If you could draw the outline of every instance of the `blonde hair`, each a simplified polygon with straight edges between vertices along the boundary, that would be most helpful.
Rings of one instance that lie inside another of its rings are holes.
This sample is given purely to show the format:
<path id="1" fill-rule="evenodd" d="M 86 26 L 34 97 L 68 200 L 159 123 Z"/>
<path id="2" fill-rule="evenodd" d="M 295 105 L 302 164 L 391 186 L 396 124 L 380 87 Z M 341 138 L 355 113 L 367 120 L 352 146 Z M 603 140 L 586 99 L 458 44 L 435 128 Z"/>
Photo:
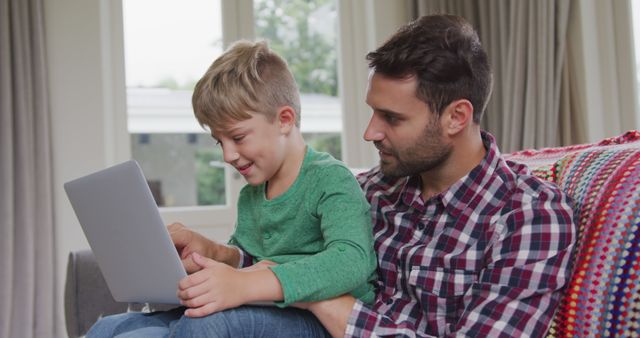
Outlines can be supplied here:
<path id="1" fill-rule="evenodd" d="M 257 113 L 265 115 L 270 122 L 274 121 L 278 109 L 284 106 L 290 106 L 295 110 L 296 116 L 295 124 L 299 127 L 300 123 L 300 100 L 297 86 L 295 80 L 284 59 L 274 52 L 270 50 L 266 42 L 239 41 L 230 46 L 221 56 L 216 59 L 196 85 L 192 97 L 192 103 L 195 115 L 201 126 L 208 126 L 211 130 L 225 128 L 231 123 L 251 118 L 251 113 Z"/>

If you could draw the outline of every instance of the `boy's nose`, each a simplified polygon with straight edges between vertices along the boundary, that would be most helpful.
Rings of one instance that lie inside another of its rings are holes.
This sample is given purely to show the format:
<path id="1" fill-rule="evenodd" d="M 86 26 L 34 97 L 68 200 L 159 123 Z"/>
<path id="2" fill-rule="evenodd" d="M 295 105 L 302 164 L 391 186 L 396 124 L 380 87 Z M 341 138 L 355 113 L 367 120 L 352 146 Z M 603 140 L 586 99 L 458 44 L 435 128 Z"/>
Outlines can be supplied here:
<path id="1" fill-rule="evenodd" d="M 227 148 L 223 147 L 223 158 L 226 163 L 231 163 L 239 159 L 239 155 L 237 151 L 236 150 L 231 148 Z"/>

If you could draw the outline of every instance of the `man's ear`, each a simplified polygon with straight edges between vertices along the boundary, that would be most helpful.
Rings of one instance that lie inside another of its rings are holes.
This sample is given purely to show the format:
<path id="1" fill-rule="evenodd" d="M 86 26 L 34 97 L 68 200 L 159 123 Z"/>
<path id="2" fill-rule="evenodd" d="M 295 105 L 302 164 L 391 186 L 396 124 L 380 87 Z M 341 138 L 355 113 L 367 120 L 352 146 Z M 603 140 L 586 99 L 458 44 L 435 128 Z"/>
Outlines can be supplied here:
<path id="1" fill-rule="evenodd" d="M 297 113 L 292 107 L 288 106 L 281 106 L 278 110 L 276 117 L 279 126 L 283 133 L 287 133 L 295 126 Z"/>
<path id="2" fill-rule="evenodd" d="M 463 99 L 452 101 L 445 109 L 444 119 L 442 122 L 443 131 L 445 131 L 448 135 L 452 136 L 465 129 L 469 124 L 473 123 L 473 106 L 470 101 Z"/>

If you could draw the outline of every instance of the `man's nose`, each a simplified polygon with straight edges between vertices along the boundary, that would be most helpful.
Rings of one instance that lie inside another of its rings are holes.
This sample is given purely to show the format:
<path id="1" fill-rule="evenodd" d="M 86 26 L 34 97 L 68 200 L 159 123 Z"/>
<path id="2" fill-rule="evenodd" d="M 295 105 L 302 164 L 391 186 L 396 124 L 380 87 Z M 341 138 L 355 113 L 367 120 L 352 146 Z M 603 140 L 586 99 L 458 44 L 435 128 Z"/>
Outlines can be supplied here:
<path id="1" fill-rule="evenodd" d="M 382 131 L 378 120 L 374 114 L 371 118 L 367 127 L 365 130 L 363 137 L 365 140 L 371 142 L 380 141 L 384 139 L 384 134 Z"/>

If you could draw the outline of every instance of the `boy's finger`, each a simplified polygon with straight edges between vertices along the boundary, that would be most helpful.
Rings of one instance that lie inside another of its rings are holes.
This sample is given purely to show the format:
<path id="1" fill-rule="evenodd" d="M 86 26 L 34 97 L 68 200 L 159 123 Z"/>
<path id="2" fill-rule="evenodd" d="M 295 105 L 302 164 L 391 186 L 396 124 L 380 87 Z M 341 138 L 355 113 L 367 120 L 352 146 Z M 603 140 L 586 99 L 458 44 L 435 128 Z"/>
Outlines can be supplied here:
<path id="1" fill-rule="evenodd" d="M 195 286 L 202 283 L 208 279 L 208 275 L 205 273 L 207 272 L 202 270 L 185 277 L 181 280 L 180 281 L 178 285 L 178 289 L 182 291 Z"/>
<path id="2" fill-rule="evenodd" d="M 205 282 L 211 278 L 212 274 L 211 269 L 203 269 L 201 264 L 196 264 L 196 269 L 199 270 L 185 277 L 179 282 L 178 287 L 181 291 L 186 289 Z M 211 260 L 210 259 L 212 265 L 220 264 L 224 264 Z"/>
<path id="3" fill-rule="evenodd" d="M 184 304 L 184 302 L 193 300 L 206 294 L 210 291 L 210 287 L 205 283 L 201 283 L 183 290 L 178 290 L 177 295 L 179 299 L 183 301 L 183 305 L 188 305 L 192 307 L 203 305 L 201 304 Z"/>
<path id="4" fill-rule="evenodd" d="M 171 232 L 179 230 L 185 227 L 184 226 L 184 225 L 180 223 L 176 222 L 167 226 L 168 231 Z"/>
<path id="5" fill-rule="evenodd" d="M 215 312 L 216 312 L 216 308 L 217 308 L 215 303 L 209 303 L 205 305 L 197 308 L 195 308 L 187 309 L 184 314 L 188 317 L 201 317 L 206 316 Z"/>
<path id="6" fill-rule="evenodd" d="M 196 252 L 192 252 L 191 257 L 192 257 L 194 262 L 203 268 L 213 267 L 220 263 L 216 262 L 216 261 L 206 257 L 201 256 L 201 255 Z"/>
<path id="7" fill-rule="evenodd" d="M 192 260 L 192 255 L 189 255 L 185 258 L 181 258 L 182 263 L 185 269 L 188 274 L 192 274 L 201 270 L 202 268 Z"/>

